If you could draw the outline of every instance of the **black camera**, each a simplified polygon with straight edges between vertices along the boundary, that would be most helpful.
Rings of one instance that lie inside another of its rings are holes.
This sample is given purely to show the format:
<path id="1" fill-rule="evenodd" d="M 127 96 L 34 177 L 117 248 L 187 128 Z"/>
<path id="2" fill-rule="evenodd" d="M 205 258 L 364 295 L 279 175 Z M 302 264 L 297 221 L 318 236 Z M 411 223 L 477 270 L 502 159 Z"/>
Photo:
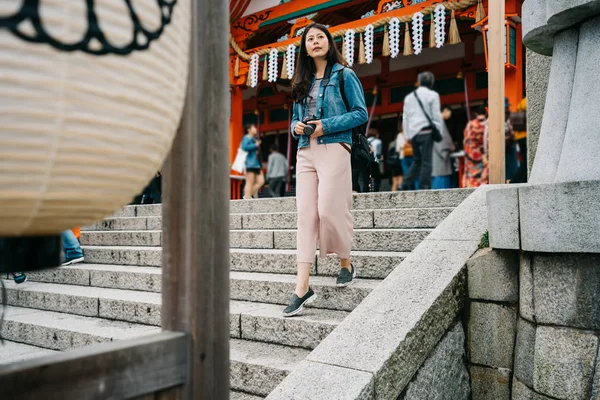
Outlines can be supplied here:
<path id="1" fill-rule="evenodd" d="M 304 129 L 304 135 L 309 136 L 310 136 L 314 133 L 316 128 L 316 124 L 311 124 L 308 122 L 318 120 L 317 116 L 312 115 L 314 116 L 308 117 L 304 120 L 304 124 L 306 124 L 305 128 Z"/>

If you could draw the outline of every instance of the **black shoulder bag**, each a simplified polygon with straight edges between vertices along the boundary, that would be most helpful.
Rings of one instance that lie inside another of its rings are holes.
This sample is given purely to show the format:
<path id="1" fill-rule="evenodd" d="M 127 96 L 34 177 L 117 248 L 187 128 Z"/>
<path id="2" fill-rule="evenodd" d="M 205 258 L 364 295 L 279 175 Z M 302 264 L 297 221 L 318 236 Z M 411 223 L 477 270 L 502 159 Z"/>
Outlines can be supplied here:
<path id="1" fill-rule="evenodd" d="M 430 117 L 425 110 L 425 109 L 415 90 L 413 93 L 419 104 L 429 123 L 429 129 L 431 129 L 432 133 L 432 137 L 435 142 L 441 142 L 443 138 L 441 132 L 433 122 Z"/>
<path id="2" fill-rule="evenodd" d="M 351 161 L 352 170 L 363 170 L 367 168 L 372 160 L 372 157 L 370 151 L 370 146 L 366 137 L 366 131 L 367 123 L 365 123 L 352 129 L 352 138 Z M 351 111 L 344 90 L 344 70 L 342 69 L 339 73 L 339 89 L 347 110 L 347 111 Z"/>

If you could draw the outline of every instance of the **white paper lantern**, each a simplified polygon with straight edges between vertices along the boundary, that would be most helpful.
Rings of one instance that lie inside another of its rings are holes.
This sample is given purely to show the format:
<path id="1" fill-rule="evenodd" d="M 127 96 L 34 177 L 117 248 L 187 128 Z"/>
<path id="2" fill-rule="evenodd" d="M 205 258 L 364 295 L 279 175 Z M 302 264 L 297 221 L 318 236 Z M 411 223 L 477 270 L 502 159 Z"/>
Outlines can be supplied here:
<path id="1" fill-rule="evenodd" d="M 95 0 L 90 11 L 85 0 L 40 0 L 36 10 L 30 1 L 0 1 L 0 236 L 53 235 L 75 226 L 83 226 L 112 214 L 131 201 L 146 185 L 161 167 L 170 149 L 182 112 L 187 81 L 190 35 L 190 0 L 165 1 L 161 0 Z M 95 16 L 98 25 L 88 22 L 88 12 Z M 41 22 L 39 27 L 32 22 L 38 16 Z M 135 24 L 132 12 L 140 19 Z"/>

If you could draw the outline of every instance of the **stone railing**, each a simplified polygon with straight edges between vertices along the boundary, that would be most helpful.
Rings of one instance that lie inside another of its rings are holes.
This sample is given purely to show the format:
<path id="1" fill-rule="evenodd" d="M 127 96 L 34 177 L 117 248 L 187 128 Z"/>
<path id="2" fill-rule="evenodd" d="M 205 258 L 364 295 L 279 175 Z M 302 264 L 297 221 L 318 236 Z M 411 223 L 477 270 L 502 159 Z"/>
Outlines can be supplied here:
<path id="1" fill-rule="evenodd" d="M 420 368 L 428 368 L 428 358 L 458 352 L 444 349 L 457 347 L 451 344 L 465 338 L 462 324 L 454 322 L 463 309 L 467 295 L 467 276 L 466 263 L 477 250 L 487 227 L 486 193 L 491 187 L 481 187 L 456 208 L 329 336 L 269 395 L 268 399 L 395 399 L 411 392 L 434 394 L 450 389 L 438 385 L 460 385 L 449 390 L 466 392 L 464 398 L 468 398 L 468 379 L 452 379 L 460 382 L 441 382 L 431 385 L 431 380 L 420 379 Z M 460 362 L 465 371 L 450 376 L 464 376 L 467 368 Z"/>

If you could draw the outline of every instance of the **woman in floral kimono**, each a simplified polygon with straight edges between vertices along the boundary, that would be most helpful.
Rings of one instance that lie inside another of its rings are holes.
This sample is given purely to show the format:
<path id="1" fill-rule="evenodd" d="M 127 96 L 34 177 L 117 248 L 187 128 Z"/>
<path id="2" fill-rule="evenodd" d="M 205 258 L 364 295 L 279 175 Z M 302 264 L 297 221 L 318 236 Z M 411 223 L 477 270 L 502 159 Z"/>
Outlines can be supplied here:
<path id="1" fill-rule="evenodd" d="M 464 139 L 465 163 L 462 186 L 471 188 L 479 186 L 488 182 L 487 161 L 487 157 L 485 143 L 485 139 L 487 128 L 487 117 L 485 107 L 480 107 L 475 110 L 476 118 L 469 122 L 464 132 Z"/>

